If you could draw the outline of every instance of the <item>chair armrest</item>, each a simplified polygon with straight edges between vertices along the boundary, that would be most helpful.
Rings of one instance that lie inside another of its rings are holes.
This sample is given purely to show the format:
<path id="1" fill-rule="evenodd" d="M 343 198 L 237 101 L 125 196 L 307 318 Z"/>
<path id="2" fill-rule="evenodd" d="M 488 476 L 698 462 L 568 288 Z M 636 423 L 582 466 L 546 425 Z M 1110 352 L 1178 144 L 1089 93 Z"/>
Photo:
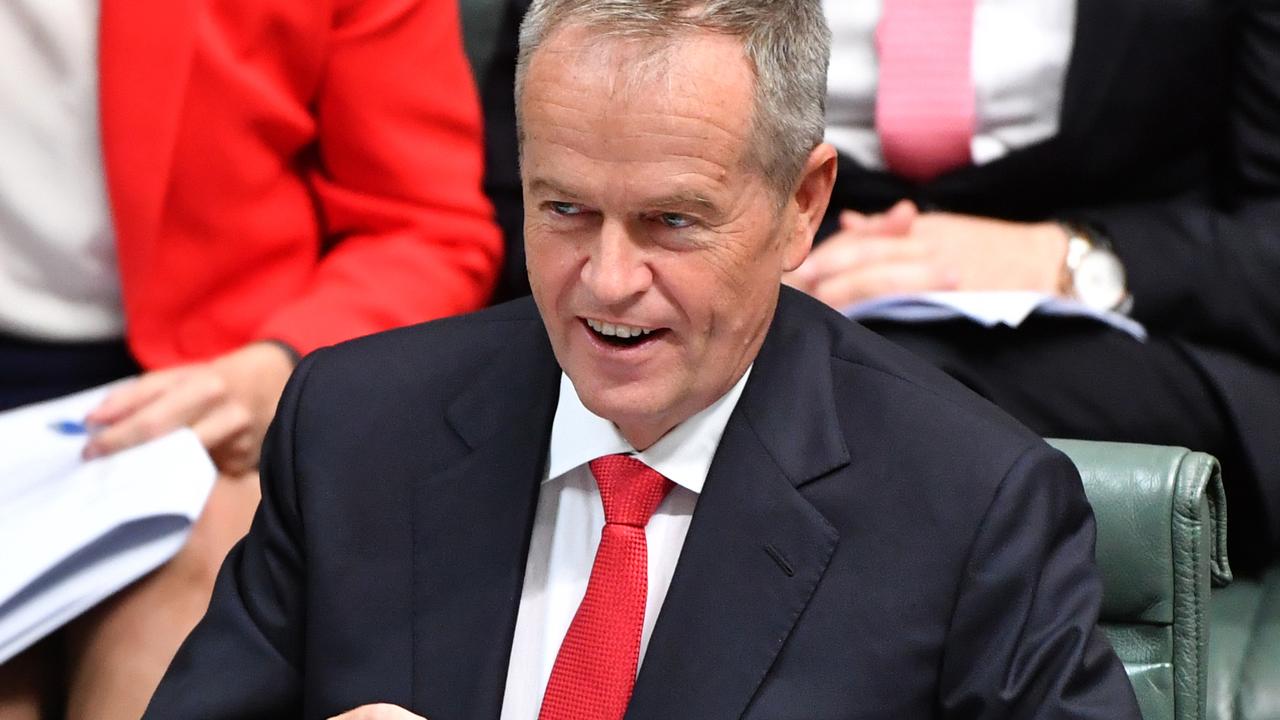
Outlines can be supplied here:
<path id="1" fill-rule="evenodd" d="M 1207 693 L 1208 602 L 1210 585 L 1223 586 L 1231 581 L 1226 542 L 1226 503 L 1218 464 L 1214 457 L 1182 448 L 1071 440 L 1050 440 L 1051 444 L 1069 456 L 1079 470 L 1097 522 L 1096 556 L 1104 584 L 1101 623 L 1134 682 L 1146 718 L 1171 717 L 1188 720 L 1203 717 Z"/>

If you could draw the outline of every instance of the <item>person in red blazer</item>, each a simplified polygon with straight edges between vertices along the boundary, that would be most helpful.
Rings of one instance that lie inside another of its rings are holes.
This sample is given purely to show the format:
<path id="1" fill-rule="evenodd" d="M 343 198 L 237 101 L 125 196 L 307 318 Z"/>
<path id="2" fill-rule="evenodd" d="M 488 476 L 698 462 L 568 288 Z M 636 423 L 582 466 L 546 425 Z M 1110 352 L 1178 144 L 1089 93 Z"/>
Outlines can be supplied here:
<path id="1" fill-rule="evenodd" d="M 77 621 L 70 630 L 69 717 L 137 717 L 178 644 L 203 612 L 221 556 L 245 530 L 258 497 L 256 470 L 261 439 L 297 357 L 321 346 L 387 328 L 477 309 L 488 300 L 501 259 L 502 242 L 482 190 L 481 121 L 453 0 L 100 0 L 99 70 L 101 141 L 117 253 L 128 350 L 145 373 L 110 397 L 88 419 L 102 427 L 85 449 L 88 456 L 111 453 L 183 425 L 196 429 L 223 473 L 187 548 L 161 570 Z"/>

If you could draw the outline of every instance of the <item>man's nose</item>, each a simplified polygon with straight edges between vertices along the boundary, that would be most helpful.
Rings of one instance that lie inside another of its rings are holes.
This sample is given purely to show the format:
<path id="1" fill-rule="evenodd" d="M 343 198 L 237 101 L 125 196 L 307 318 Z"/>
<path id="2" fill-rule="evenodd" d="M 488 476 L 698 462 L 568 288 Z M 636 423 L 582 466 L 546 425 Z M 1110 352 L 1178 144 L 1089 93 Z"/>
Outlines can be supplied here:
<path id="1" fill-rule="evenodd" d="M 641 294 L 650 287 L 653 277 L 644 252 L 631 236 L 625 224 L 614 221 L 607 221 L 602 224 L 600 234 L 582 271 L 582 282 L 593 294 L 596 301 L 604 305 L 613 305 L 625 302 Z"/>

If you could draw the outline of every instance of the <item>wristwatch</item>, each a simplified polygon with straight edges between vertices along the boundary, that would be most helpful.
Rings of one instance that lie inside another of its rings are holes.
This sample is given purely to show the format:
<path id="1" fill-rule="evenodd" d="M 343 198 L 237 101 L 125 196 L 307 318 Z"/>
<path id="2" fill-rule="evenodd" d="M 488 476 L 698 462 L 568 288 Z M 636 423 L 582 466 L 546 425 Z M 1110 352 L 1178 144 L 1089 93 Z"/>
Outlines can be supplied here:
<path id="1" fill-rule="evenodd" d="M 1127 314 L 1132 306 L 1132 298 L 1127 289 L 1124 267 L 1110 245 L 1101 234 L 1072 223 L 1059 223 L 1068 236 L 1067 252 L 1062 272 L 1061 287 L 1065 295 L 1092 309 L 1100 311 L 1111 311 Z"/>

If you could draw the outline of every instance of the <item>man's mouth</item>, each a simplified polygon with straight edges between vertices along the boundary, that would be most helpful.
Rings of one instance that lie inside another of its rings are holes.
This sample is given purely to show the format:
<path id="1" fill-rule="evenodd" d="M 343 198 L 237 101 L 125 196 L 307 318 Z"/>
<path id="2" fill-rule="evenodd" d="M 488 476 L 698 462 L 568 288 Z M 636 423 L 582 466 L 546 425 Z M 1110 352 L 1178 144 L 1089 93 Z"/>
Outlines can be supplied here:
<path id="1" fill-rule="evenodd" d="M 616 347 L 625 348 L 635 347 L 647 343 L 666 331 L 660 328 L 648 328 L 608 322 L 590 318 L 582 318 L 583 323 L 597 338 L 605 343 Z"/>

